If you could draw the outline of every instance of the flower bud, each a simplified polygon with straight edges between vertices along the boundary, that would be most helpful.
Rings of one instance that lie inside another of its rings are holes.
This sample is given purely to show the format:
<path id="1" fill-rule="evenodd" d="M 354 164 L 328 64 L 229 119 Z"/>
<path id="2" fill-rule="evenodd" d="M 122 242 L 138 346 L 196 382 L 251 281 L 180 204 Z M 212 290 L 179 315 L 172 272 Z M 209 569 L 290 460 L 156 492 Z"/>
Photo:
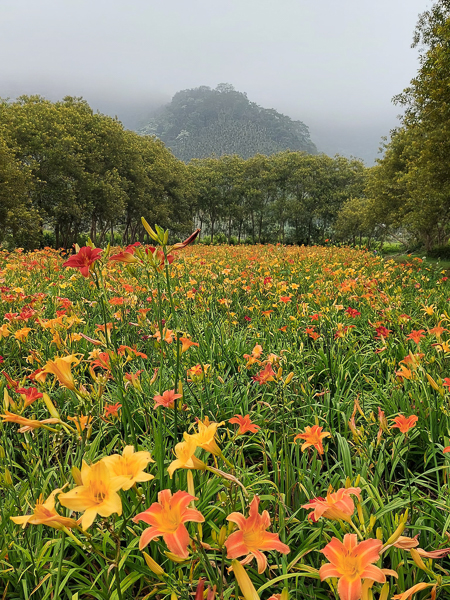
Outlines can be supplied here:
<path id="1" fill-rule="evenodd" d="M 4 481 L 7 486 L 11 486 L 12 484 L 13 483 L 11 474 L 9 470 L 7 469 L 5 469 L 4 475 L 3 477 Z"/>
<path id="2" fill-rule="evenodd" d="M 240 589 L 243 595 L 245 600 L 260 600 L 258 595 L 250 579 L 243 566 L 236 559 L 232 561 L 232 567 L 237 581 Z"/>
<path id="3" fill-rule="evenodd" d="M 432 571 L 426 566 L 418 552 L 415 548 L 411 548 L 410 551 L 411 556 L 414 562 L 417 566 L 420 569 L 424 571 L 432 574 Z"/>
<path id="4" fill-rule="evenodd" d="M 380 593 L 379 598 L 379 600 L 388 600 L 389 592 L 389 583 L 386 582 L 383 586 Z"/>
<path id="5" fill-rule="evenodd" d="M 294 373 L 292 372 L 290 372 L 286 378 L 285 382 L 284 383 L 284 387 L 286 387 L 292 380 L 294 376 Z"/>
<path id="6" fill-rule="evenodd" d="M 227 535 L 227 528 L 225 525 L 221 528 L 218 539 L 218 544 L 219 548 L 222 548 L 225 542 Z"/>
<path id="7" fill-rule="evenodd" d="M 191 470 L 188 470 L 187 473 L 187 480 L 188 492 L 191 496 L 195 497 L 196 496 L 195 492 L 195 488 L 194 484 L 193 475 Z"/>
<path id="8" fill-rule="evenodd" d="M 166 574 L 162 568 L 148 553 L 144 552 L 143 551 L 144 558 L 147 565 L 152 572 L 159 577 L 164 576 L 166 576 Z"/>
<path id="9" fill-rule="evenodd" d="M 83 485 L 80 469 L 75 466 L 74 465 L 71 469 L 72 476 L 76 484 L 79 486 Z"/>

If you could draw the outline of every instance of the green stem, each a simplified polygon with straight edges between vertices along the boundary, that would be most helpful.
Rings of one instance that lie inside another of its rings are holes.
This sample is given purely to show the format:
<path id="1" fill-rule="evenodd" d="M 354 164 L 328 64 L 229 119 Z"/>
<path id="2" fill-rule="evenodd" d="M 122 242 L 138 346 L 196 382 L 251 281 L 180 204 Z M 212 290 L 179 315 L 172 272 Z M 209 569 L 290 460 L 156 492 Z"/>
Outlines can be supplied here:
<path id="1" fill-rule="evenodd" d="M 58 564 L 57 578 L 56 579 L 54 600 L 59 600 L 59 592 L 61 577 L 63 561 L 64 553 L 64 549 L 66 536 L 66 532 L 63 530 L 61 534 L 60 552 Z"/>
<path id="2" fill-rule="evenodd" d="M 348 521 L 347 521 L 357 534 L 362 541 L 364 538 L 360 531 L 359 530 L 356 526 L 352 521 L 351 519 Z"/>
<path id="3" fill-rule="evenodd" d="M 164 247 L 165 261 L 165 271 L 169 300 L 174 321 L 174 325 L 176 334 L 176 356 L 175 379 L 174 389 L 176 394 L 177 392 L 179 376 L 180 356 L 180 347 L 178 325 L 178 320 L 173 299 L 170 281 L 169 263 L 168 262 L 165 248 Z M 174 404 L 174 446 L 177 442 L 178 432 L 178 399 L 175 399 Z"/>

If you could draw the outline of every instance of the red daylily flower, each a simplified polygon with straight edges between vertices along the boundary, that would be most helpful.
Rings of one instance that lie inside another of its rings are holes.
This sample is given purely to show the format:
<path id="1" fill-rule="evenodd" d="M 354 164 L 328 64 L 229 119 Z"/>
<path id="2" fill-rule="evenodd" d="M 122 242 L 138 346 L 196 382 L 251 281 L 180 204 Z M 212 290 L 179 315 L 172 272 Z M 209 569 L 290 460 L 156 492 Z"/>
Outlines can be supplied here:
<path id="1" fill-rule="evenodd" d="M 42 393 L 38 392 L 37 388 L 33 387 L 28 388 L 20 388 L 16 389 L 16 392 L 21 395 L 25 402 L 24 406 L 26 407 L 33 403 L 36 400 L 43 397 Z"/>
<path id="2" fill-rule="evenodd" d="M 98 248 L 93 249 L 89 246 L 85 246 L 80 249 L 78 253 L 70 257 L 62 266 L 67 267 L 78 269 L 84 277 L 88 277 L 92 266 L 95 261 L 99 259 L 101 254 L 103 250 Z"/>
<path id="3" fill-rule="evenodd" d="M 386 338 L 388 337 L 391 332 L 392 331 L 383 326 L 378 326 L 380 327 L 376 327 L 376 331 L 377 335 L 376 335 L 375 339 L 381 339 L 381 337 Z"/>
<path id="4" fill-rule="evenodd" d="M 271 381 L 274 381 L 275 373 L 272 368 L 272 365 L 269 363 L 267 363 L 264 369 L 257 374 L 257 375 L 252 377 L 253 380 L 261 385 L 265 384 Z"/>

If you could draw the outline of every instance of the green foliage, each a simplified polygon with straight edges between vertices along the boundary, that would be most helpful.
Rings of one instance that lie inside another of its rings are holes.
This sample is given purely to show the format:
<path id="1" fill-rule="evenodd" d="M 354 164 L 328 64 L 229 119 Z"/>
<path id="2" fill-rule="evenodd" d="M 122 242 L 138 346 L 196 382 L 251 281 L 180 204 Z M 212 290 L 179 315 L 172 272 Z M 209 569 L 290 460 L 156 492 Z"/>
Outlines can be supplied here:
<path id="1" fill-rule="evenodd" d="M 143 235 L 140 215 L 186 234 L 191 229 L 190 212 L 190 193 L 186 167 L 169 152 L 160 141 L 125 130 L 119 121 L 92 111 L 87 102 L 79 98 L 66 97 L 61 101 L 53 103 L 38 96 L 24 96 L 13 102 L 1 101 L 0 106 L 0 162 L 4 179 L 1 194 L 6 198 L 0 210 L 0 223 L 4 232 L 12 236 L 14 244 L 34 247 L 42 238 L 42 225 L 54 230 L 56 246 L 69 246 L 88 230 L 93 242 L 102 243 L 108 231 L 114 238 L 114 228 L 124 228 L 124 240 L 128 243 Z"/>
<path id="2" fill-rule="evenodd" d="M 330 236 L 342 204 L 355 194 L 363 196 L 366 170 L 360 161 L 337 156 L 331 158 L 323 154 L 312 155 L 301 152 L 284 151 L 268 157 L 260 154 L 246 160 L 235 155 L 191 161 L 188 166 L 196 193 L 197 222 L 201 229 L 206 229 L 214 237 L 219 227 L 225 233 L 228 244 L 234 234 L 239 244 L 245 236 L 249 243 L 273 241 L 310 244 L 320 242 Z"/>
<path id="3" fill-rule="evenodd" d="M 181 160 L 188 161 L 193 158 L 203 158 L 233 154 L 248 158 L 258 153 L 270 155 L 286 149 L 317 153 L 315 145 L 311 142 L 307 126 L 299 121 L 294 121 L 272 109 L 265 109 L 249 101 L 246 94 L 237 91 L 229 84 L 220 84 L 214 89 L 204 86 L 178 92 L 172 99 L 171 103 L 159 110 L 141 132 L 158 136 Z"/>
<path id="4" fill-rule="evenodd" d="M 375 201 L 375 210 L 385 214 L 385 224 L 395 226 L 402 225 L 429 250 L 435 245 L 442 245 L 447 242 L 450 231 L 450 172 L 448 166 L 448 158 L 450 150 L 450 105 L 448 101 L 448 82 L 450 78 L 450 3 L 446 0 L 438 0 L 430 10 L 421 14 L 415 35 L 414 46 L 421 44 L 420 67 L 417 75 L 411 82 L 410 86 L 393 100 L 405 108 L 401 127 L 394 132 L 390 143 L 386 145 L 385 156 L 372 171 L 367 192 Z"/>
<path id="5" fill-rule="evenodd" d="M 444 259 L 445 260 L 450 260 L 450 245 L 446 244 L 448 245 L 441 246 L 437 246 L 428 251 L 428 256 L 432 258 Z"/>
<path id="6" fill-rule="evenodd" d="M 31 205 L 30 196 L 32 191 L 33 183 L 29 168 L 16 159 L 13 152 L 8 146 L 5 140 L 0 136 L 0 243 L 6 243 L 13 246 L 18 246 L 28 249 L 32 249 L 39 244 L 39 240 L 41 233 L 41 221 L 39 212 Z"/>

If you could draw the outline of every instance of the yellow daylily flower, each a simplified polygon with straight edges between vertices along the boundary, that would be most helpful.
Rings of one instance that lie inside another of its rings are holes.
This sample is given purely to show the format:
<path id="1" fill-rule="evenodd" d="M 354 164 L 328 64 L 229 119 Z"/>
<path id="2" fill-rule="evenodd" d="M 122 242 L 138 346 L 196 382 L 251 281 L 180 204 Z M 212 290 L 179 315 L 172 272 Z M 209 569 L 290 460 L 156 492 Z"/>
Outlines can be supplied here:
<path id="1" fill-rule="evenodd" d="M 72 510 L 84 513 L 80 522 L 84 530 L 90 527 L 98 514 L 103 517 L 107 517 L 114 513 L 122 515 L 122 505 L 120 497 L 117 492 L 129 480 L 125 477 L 113 477 L 108 467 L 102 460 L 90 466 L 84 460 L 81 470 L 81 479 L 82 485 L 76 487 L 66 493 L 60 494 L 59 501 L 62 505 Z"/>
<path id="2" fill-rule="evenodd" d="M 135 452 L 133 446 L 130 445 L 125 447 L 122 455 L 117 454 L 103 458 L 101 462 L 105 463 L 113 476 L 119 476 L 126 477 L 127 481 L 122 486 L 121 490 L 128 490 L 136 483 L 153 480 L 154 476 L 144 472 L 149 462 L 155 462 L 151 457 L 149 452 L 145 451 L 141 451 Z"/>
<path id="3" fill-rule="evenodd" d="M 63 527 L 70 528 L 74 527 L 77 523 L 74 519 L 61 516 L 55 511 L 55 496 L 61 492 L 61 489 L 55 489 L 48 497 L 44 503 L 42 494 L 39 498 L 33 510 L 33 513 L 29 515 L 10 517 L 13 522 L 20 525 L 25 528 L 28 523 L 37 525 L 39 524 L 46 525 L 53 528 L 61 530 Z"/>

